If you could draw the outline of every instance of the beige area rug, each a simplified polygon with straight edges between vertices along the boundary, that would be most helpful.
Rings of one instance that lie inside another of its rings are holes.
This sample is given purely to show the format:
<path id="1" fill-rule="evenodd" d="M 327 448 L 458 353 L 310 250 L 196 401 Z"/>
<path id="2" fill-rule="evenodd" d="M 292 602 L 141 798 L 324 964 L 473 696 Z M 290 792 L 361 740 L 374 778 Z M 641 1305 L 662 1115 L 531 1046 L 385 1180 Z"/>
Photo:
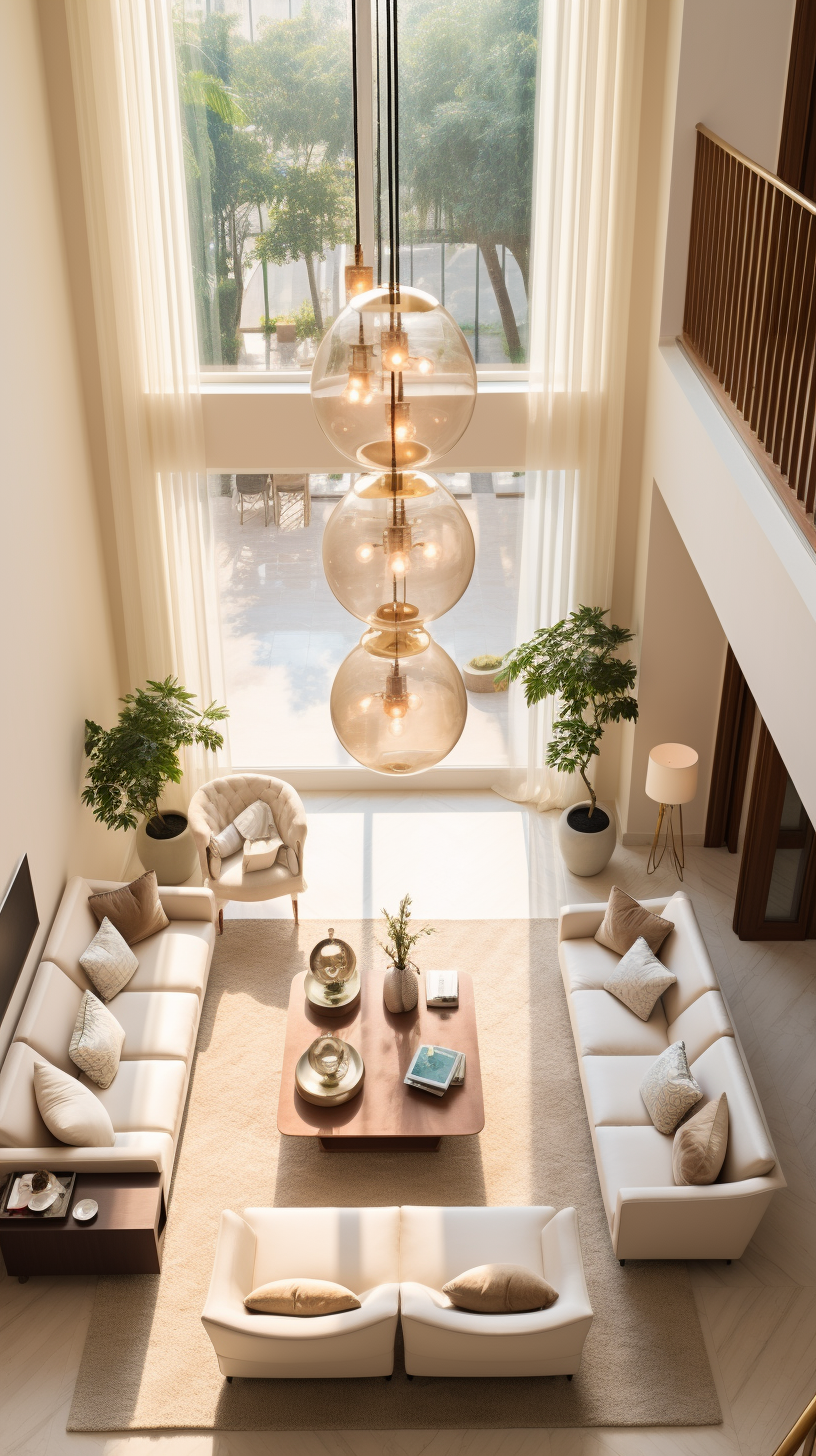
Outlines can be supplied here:
<path id="1" fill-rule="evenodd" d="M 181 1427 L 233 1430 L 472 1428 L 669 1425 L 688 1426 L 721 1422 L 719 1407 L 685 1264 L 643 1262 L 620 1267 L 612 1252 L 596 1171 L 558 962 L 555 921 L 437 922 L 437 935 L 420 946 L 423 967 L 456 965 L 474 976 L 486 1114 L 480 1137 L 444 1140 L 438 1152 L 324 1152 L 315 1139 L 281 1138 L 275 1128 L 289 985 L 326 929 L 322 923 L 235 919 L 218 941 L 202 1018 L 185 1124 L 172 1192 L 162 1275 L 100 1279 L 67 1429 L 79 1432 Z M 201 1319 L 222 1207 L 395 1205 L 403 1203 L 576 1206 L 594 1321 L 576 1378 L 406 1380 L 400 1352 L 393 1380 L 297 1381 L 223 1380 Z M 336 923 L 337 933 L 354 945 L 362 965 L 382 966 L 374 921 Z"/>

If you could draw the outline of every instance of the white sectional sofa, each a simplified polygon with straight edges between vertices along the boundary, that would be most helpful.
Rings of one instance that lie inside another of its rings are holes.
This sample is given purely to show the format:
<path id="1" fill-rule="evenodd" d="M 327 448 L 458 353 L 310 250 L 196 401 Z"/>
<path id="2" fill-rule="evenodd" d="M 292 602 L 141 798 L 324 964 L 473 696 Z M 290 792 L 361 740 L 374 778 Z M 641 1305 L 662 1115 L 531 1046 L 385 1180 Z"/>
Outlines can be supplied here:
<path id="1" fill-rule="evenodd" d="M 742 1255 L 776 1190 L 786 1186 L 764 1116 L 689 897 L 680 891 L 670 899 L 643 900 L 644 907 L 672 921 L 675 926 L 657 953 L 676 978 L 645 1023 L 603 987 L 620 958 L 593 939 L 607 910 L 604 904 L 565 907 L 559 917 L 559 956 L 602 1193 L 615 1255 L 620 1259 L 737 1259 Z M 665 1136 L 655 1129 L 639 1090 L 646 1069 L 670 1043 L 684 1040 L 690 1068 L 708 1101 L 726 1092 L 729 1112 L 729 1138 L 724 1166 L 716 1182 L 708 1186 L 676 1186 L 672 1171 L 673 1135 Z"/>
<path id="2" fill-rule="evenodd" d="M 0 1072 L 0 1178 L 18 1168 L 67 1168 L 79 1172 L 161 1172 L 166 1190 L 170 1180 L 215 940 L 216 903 L 206 888 L 159 888 L 159 897 L 171 924 L 133 947 L 140 964 L 125 988 L 107 1004 L 126 1032 L 121 1063 L 111 1086 L 103 1091 L 87 1079 L 68 1057 L 68 1047 L 84 990 L 93 988 L 78 961 L 99 928 L 87 902 L 89 895 L 118 887 L 118 882 L 98 882 L 76 877 L 69 881 L 7 1055 Z M 44 1126 L 34 1096 L 33 1067 L 40 1058 L 80 1080 L 107 1108 L 116 1135 L 113 1147 L 74 1147 L 57 1142 Z"/>

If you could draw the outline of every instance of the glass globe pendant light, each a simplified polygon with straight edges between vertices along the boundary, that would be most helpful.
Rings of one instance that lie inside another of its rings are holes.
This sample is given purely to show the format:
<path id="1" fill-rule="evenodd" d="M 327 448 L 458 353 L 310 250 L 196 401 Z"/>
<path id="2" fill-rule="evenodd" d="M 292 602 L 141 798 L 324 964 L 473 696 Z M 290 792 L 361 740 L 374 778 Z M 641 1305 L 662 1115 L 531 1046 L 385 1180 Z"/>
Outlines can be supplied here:
<path id="1" fill-rule="evenodd" d="M 457 743 L 466 722 L 467 704 L 463 680 L 455 663 L 422 627 L 369 630 L 341 664 L 333 684 L 330 702 L 332 723 L 339 740 L 353 759 L 381 773 L 404 776 L 423 771 L 443 759 Z"/>
<path id="2" fill-rule="evenodd" d="M 450 314 L 429 293 L 400 286 L 396 0 L 386 0 L 388 195 L 390 256 L 388 284 L 366 287 L 355 269 L 347 270 L 347 305 L 321 342 L 312 371 L 311 394 L 316 416 L 327 437 L 352 463 L 369 467 L 333 512 L 324 534 L 323 555 L 327 579 L 339 602 L 370 627 L 339 668 L 331 691 L 330 710 L 335 733 L 350 755 L 365 766 L 389 775 L 417 774 L 445 758 L 461 736 L 467 716 L 467 699 L 461 673 L 423 625 L 453 607 L 471 580 L 475 555 L 472 531 L 462 509 L 440 481 L 418 469 L 445 454 L 461 438 L 472 416 L 476 393 L 476 369 L 465 338 Z M 360 264 L 357 172 L 356 47 L 355 38 L 355 193 L 358 241 L 355 256 Z"/>
<path id="3" fill-rule="evenodd" d="M 322 548 L 325 577 L 338 601 L 354 616 L 373 625 L 394 624 L 396 620 L 430 622 L 452 608 L 466 590 L 472 575 L 475 558 L 474 536 L 465 513 L 447 488 L 429 473 L 399 471 L 361 476 L 334 509 L 325 528 Z"/>

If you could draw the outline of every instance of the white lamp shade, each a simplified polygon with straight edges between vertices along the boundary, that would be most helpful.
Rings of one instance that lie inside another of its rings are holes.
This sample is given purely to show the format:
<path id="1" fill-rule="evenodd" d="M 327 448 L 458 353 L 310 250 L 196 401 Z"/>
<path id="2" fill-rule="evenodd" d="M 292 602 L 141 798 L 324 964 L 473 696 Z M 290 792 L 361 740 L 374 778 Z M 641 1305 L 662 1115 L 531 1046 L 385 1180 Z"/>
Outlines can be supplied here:
<path id="1" fill-rule="evenodd" d="M 675 743 L 665 743 L 654 748 L 650 751 L 645 788 L 646 794 L 654 801 L 669 805 L 679 805 L 691 801 L 695 796 L 697 788 L 698 764 L 698 754 L 688 746 Z"/>

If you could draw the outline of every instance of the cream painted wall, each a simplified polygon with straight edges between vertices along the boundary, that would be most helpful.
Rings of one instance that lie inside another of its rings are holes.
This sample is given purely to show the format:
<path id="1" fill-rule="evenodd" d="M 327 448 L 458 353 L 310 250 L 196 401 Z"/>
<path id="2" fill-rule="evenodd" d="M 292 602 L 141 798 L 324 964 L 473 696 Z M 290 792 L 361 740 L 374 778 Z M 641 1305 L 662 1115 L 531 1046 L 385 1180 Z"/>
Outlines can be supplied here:
<path id="1" fill-rule="evenodd" d="M 776 172 L 795 4 L 795 0 L 684 0 L 671 175 L 671 191 L 665 261 L 665 279 L 660 337 L 674 338 L 682 331 L 696 141 L 695 126 L 700 121 L 758 164 Z"/>
<path id="2" fill-rule="evenodd" d="M 634 733 L 631 789 L 624 842 L 630 844 L 651 842 L 657 807 L 644 793 L 649 749 L 664 742 L 681 742 L 694 748 L 699 754 L 698 796 L 683 811 L 685 835 L 690 842 L 702 843 L 704 832 L 720 696 L 727 644 L 724 632 L 659 489 L 653 487 L 638 691 L 640 714 Z"/>
<path id="3" fill-rule="evenodd" d="M 4 1053 L 67 876 L 80 871 L 100 876 L 118 876 L 125 862 L 126 839 L 101 829 L 81 805 L 84 717 L 109 723 L 115 714 L 118 691 L 77 364 L 74 328 L 65 260 L 35 0 L 18 0 L 0 6 L 0 52 L 4 57 L 4 107 L 15 122 L 0 129 L 0 192 L 14 203 L 14 215 L 0 231 L 0 275 L 5 280 L 0 355 L 0 395 L 4 410 L 2 458 L 0 462 L 0 608 L 3 622 L 1 675 L 4 704 L 0 722 L 0 760 L 3 764 L 3 831 L 0 837 L 0 894 L 4 893 L 19 857 L 28 851 L 42 926 L 13 1000 L 0 1028 L 0 1057 Z"/>

